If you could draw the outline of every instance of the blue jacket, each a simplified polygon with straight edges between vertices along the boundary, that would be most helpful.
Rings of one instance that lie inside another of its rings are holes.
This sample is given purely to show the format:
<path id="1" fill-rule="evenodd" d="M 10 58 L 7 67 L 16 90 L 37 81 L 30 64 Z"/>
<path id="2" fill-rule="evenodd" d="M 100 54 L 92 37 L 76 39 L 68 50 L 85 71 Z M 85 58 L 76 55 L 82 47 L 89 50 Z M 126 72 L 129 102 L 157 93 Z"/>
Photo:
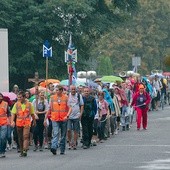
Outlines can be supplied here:
<path id="1" fill-rule="evenodd" d="M 103 92 L 105 92 L 104 98 L 108 103 L 111 110 L 113 113 L 115 111 L 113 101 L 107 89 L 103 89 Z"/>

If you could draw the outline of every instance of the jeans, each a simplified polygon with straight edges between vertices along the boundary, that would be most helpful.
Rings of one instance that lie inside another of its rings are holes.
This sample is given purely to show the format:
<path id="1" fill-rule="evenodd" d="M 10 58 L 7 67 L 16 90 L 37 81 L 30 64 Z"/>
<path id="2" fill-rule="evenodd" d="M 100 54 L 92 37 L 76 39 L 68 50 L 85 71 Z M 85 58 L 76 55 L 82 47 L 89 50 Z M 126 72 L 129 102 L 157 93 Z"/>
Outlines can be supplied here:
<path id="1" fill-rule="evenodd" d="M 111 133 L 114 134 L 114 133 L 117 128 L 117 116 L 115 115 L 111 115 L 110 117 L 110 121 Z"/>
<path id="2" fill-rule="evenodd" d="M 7 127 L 7 140 L 9 145 L 13 144 L 12 143 L 12 133 L 13 129 L 9 124 Z"/>
<path id="3" fill-rule="evenodd" d="M 106 123 L 106 116 L 108 115 L 102 115 L 100 122 L 100 125 L 98 129 L 98 137 L 101 141 L 102 140 L 106 137 L 104 135 Z"/>
<path id="4" fill-rule="evenodd" d="M 129 119 L 129 115 L 125 114 L 127 113 L 127 106 L 123 106 L 121 109 L 121 126 L 124 127 L 127 125 L 129 125 L 130 120 Z"/>
<path id="5" fill-rule="evenodd" d="M 59 146 L 58 144 L 59 140 L 59 132 L 61 129 L 61 134 L 60 145 L 60 150 L 61 152 L 65 152 L 66 141 L 67 125 L 67 121 L 60 122 L 52 121 L 53 133 L 53 137 L 52 141 L 51 148 L 57 150 L 57 149 Z"/>
<path id="6" fill-rule="evenodd" d="M 7 126 L 0 126 L 0 154 L 5 153 L 7 138 Z"/>

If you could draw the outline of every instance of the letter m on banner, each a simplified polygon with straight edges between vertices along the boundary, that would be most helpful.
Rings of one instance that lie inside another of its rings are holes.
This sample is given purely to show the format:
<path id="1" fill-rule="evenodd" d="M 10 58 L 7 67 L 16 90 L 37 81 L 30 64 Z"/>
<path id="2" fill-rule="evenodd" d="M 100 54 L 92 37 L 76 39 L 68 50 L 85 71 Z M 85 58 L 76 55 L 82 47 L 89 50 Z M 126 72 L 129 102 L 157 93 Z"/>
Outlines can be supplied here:
<path id="1" fill-rule="evenodd" d="M 49 41 L 48 43 L 47 39 L 43 45 L 43 57 L 52 57 L 52 47 L 49 47 Z"/>

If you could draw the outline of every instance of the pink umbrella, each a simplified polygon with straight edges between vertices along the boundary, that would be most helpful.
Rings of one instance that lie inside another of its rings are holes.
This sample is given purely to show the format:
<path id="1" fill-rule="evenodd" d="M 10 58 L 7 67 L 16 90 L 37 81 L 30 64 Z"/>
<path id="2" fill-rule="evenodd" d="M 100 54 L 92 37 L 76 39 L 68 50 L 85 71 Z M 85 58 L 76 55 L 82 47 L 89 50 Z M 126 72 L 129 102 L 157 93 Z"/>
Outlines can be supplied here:
<path id="1" fill-rule="evenodd" d="M 29 89 L 29 90 L 31 94 L 35 94 L 36 89 L 34 88 L 36 87 L 33 87 Z M 42 91 L 46 91 L 46 88 L 40 86 L 38 87 L 39 91 L 44 90 Z M 50 92 L 48 88 L 47 91 L 48 92 Z"/>
<path id="2" fill-rule="evenodd" d="M 17 96 L 15 93 L 11 92 L 2 92 L 3 96 L 10 97 L 8 98 L 12 101 L 16 100 Z"/>

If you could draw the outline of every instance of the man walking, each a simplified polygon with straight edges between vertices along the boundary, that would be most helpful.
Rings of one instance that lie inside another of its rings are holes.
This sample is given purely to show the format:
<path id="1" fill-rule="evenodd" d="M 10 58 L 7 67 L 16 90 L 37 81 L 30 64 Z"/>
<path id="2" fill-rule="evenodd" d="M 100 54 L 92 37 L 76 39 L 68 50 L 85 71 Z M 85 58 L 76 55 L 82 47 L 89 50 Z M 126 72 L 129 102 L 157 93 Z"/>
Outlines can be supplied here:
<path id="1" fill-rule="evenodd" d="M 57 154 L 57 150 L 59 141 L 59 133 L 61 129 L 60 149 L 60 153 L 62 156 L 65 152 L 66 139 L 67 127 L 67 121 L 69 117 L 71 110 L 71 106 L 69 109 L 68 104 L 68 96 L 63 93 L 63 88 L 62 86 L 58 86 L 56 89 L 56 94 L 52 95 L 50 99 L 50 103 L 49 104 L 50 108 L 49 112 L 51 113 L 51 117 L 53 130 L 53 137 L 51 147 L 51 152 L 55 155 Z M 44 125 L 46 125 L 47 113 L 44 121 Z"/>
<path id="2" fill-rule="evenodd" d="M 10 114 L 8 107 L 8 106 L 7 102 L 3 101 L 3 96 L 0 92 L 0 158 L 4 158 L 5 157 L 5 153 L 7 138 L 7 128 L 8 120 L 10 120 L 9 118 Z"/>
<path id="3" fill-rule="evenodd" d="M 91 141 L 93 134 L 93 126 L 94 116 L 96 115 L 97 111 L 97 105 L 96 101 L 94 97 L 90 95 L 90 92 L 88 87 L 87 87 L 85 88 L 84 89 L 84 94 L 83 98 L 84 102 L 84 109 L 81 120 L 83 136 L 83 148 L 86 149 L 90 147 Z"/>
<path id="4" fill-rule="evenodd" d="M 69 117 L 68 122 L 68 126 L 67 124 L 68 132 L 67 130 L 69 144 L 68 148 L 71 149 L 72 147 L 75 151 L 76 148 L 78 137 L 80 130 L 80 122 L 79 122 L 82 116 L 83 111 L 84 107 L 84 104 L 83 99 L 81 94 L 76 93 L 76 87 L 73 85 L 70 86 L 71 93 L 69 95 L 68 104 L 72 109 L 72 111 Z M 74 135 L 73 144 L 72 143 L 72 130 L 74 131 Z"/>
<path id="5" fill-rule="evenodd" d="M 17 94 L 18 100 L 15 104 L 12 109 L 12 120 L 11 124 L 14 128 L 15 124 L 15 117 L 16 119 L 16 124 L 18 136 L 20 147 L 20 152 L 21 150 L 20 157 L 25 157 L 27 156 L 27 152 L 29 145 L 29 139 L 31 123 L 31 116 L 33 120 L 33 125 L 34 127 L 36 123 L 35 122 L 34 109 L 32 103 L 31 103 L 26 99 L 25 92 L 21 91 Z"/>

